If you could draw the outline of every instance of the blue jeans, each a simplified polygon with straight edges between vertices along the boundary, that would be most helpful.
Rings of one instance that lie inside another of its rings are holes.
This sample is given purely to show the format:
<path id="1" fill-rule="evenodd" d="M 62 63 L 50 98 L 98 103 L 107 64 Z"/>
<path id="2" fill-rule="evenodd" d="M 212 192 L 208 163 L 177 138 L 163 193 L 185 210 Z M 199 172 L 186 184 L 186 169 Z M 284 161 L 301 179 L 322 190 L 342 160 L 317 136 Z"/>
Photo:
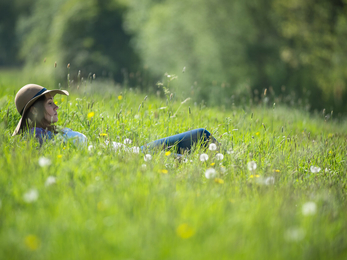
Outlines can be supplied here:
<path id="1" fill-rule="evenodd" d="M 143 146 L 141 146 L 141 150 L 145 152 L 147 150 L 151 151 L 157 149 L 168 149 L 173 150 L 174 153 L 182 154 L 186 151 L 190 151 L 193 146 L 200 143 L 202 147 L 206 148 L 209 143 L 214 143 L 218 144 L 217 140 L 205 129 L 200 128 L 189 131 L 175 135 L 163 138 L 149 143 Z"/>

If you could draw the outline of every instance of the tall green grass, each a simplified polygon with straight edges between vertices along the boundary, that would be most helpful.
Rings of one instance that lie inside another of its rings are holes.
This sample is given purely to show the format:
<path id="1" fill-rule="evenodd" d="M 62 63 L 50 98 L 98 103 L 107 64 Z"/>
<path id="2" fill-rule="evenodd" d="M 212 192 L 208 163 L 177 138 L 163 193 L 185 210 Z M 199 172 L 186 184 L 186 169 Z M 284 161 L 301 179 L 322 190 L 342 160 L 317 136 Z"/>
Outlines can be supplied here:
<path id="1" fill-rule="evenodd" d="M 89 138 L 88 146 L 76 146 L 73 142 L 64 143 L 58 140 L 45 142 L 41 148 L 33 138 L 10 137 L 19 118 L 14 105 L 14 94 L 20 87 L 9 87 L 1 92 L 0 129 L 0 259 L 347 259 L 346 154 L 346 124 L 277 105 L 273 108 L 254 106 L 223 108 L 212 108 L 190 101 L 180 104 L 184 99 L 160 99 L 135 90 L 113 88 L 96 82 L 72 89 L 70 97 L 55 96 L 59 108 L 59 125 L 84 133 Z M 144 161 L 144 154 L 113 150 L 112 142 L 123 142 L 127 137 L 133 141 L 127 147 L 140 146 L 156 139 L 200 127 L 206 128 L 222 143 L 224 160 L 216 160 L 216 151 L 197 149 L 180 161 L 164 151 L 153 154 L 152 160 Z M 212 167 L 217 175 L 207 180 L 204 173 Z M 206 162 L 201 162 L 199 157 L 204 152 L 210 157 Z M 247 164 L 253 160 L 257 166 L 255 170 L 249 170 Z M 50 162 L 45 166 L 39 166 L 44 157 Z M 320 167 L 319 171 L 311 166 Z"/>

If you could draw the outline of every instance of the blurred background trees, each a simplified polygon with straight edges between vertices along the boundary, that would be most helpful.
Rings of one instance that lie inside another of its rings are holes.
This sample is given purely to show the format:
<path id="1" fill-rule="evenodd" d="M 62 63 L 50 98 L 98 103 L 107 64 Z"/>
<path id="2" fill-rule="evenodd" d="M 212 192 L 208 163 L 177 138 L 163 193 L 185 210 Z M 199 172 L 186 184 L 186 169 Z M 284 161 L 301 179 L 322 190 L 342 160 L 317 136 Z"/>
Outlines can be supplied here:
<path id="1" fill-rule="evenodd" d="M 177 94 L 184 97 L 190 96 L 214 104 L 230 104 L 236 102 L 277 102 L 286 102 L 312 109 L 323 109 L 347 112 L 347 43 L 347 0 L 309 0 L 305 1 L 291 0 L 214 0 L 188 0 L 184 1 L 166 0 L 33 0 L 3 0 L 0 4 L 0 66 L 23 66 L 32 73 L 39 76 L 56 74 L 55 78 L 61 78 L 67 73 L 66 64 L 71 63 L 71 77 L 77 77 L 77 71 L 81 70 L 85 77 L 91 72 L 99 77 L 110 77 L 118 82 L 128 81 L 130 75 L 137 75 L 140 79 L 144 67 L 152 76 L 152 84 L 142 81 L 141 88 L 153 87 L 154 83 L 166 73 L 179 75 L 174 87 Z M 58 64 L 56 70 L 53 65 L 56 60 Z M 140 81 L 133 81 L 132 84 L 138 85 Z M 263 97 L 267 88 L 267 98 Z"/>

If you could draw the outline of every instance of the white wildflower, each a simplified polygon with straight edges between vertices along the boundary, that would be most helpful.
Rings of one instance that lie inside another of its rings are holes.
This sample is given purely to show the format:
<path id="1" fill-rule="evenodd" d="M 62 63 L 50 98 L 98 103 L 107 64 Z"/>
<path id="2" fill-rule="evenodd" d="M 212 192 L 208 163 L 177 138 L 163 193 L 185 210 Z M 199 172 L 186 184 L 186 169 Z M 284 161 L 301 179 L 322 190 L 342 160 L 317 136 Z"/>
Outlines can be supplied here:
<path id="1" fill-rule="evenodd" d="M 140 148 L 135 146 L 136 147 L 132 147 L 132 152 L 136 154 L 139 154 Z"/>
<path id="2" fill-rule="evenodd" d="M 183 163 L 187 163 L 188 161 L 187 157 L 186 159 L 185 157 L 182 161 Z"/>
<path id="3" fill-rule="evenodd" d="M 89 145 L 88 147 L 88 151 L 92 151 L 93 147 L 94 149 L 93 145 Z"/>
<path id="4" fill-rule="evenodd" d="M 321 168 L 316 166 L 312 166 L 311 165 L 310 170 L 312 173 L 316 173 L 320 172 Z"/>
<path id="5" fill-rule="evenodd" d="M 132 140 L 128 138 L 127 137 L 124 141 L 124 144 L 131 144 L 132 142 Z"/>
<path id="6" fill-rule="evenodd" d="M 287 241 L 291 241 L 295 242 L 300 241 L 305 237 L 305 232 L 302 228 L 292 227 L 285 232 L 284 237 Z"/>
<path id="7" fill-rule="evenodd" d="M 223 160 L 224 156 L 223 154 L 219 153 L 217 153 L 215 157 L 216 157 L 217 160 Z"/>
<path id="8" fill-rule="evenodd" d="M 114 142 L 112 144 L 114 149 L 116 152 L 121 149 L 125 147 L 122 143 Z"/>
<path id="9" fill-rule="evenodd" d="M 229 148 L 227 152 L 229 154 L 233 154 L 234 152 L 232 148 Z"/>
<path id="10" fill-rule="evenodd" d="M 146 169 L 147 165 L 146 164 L 142 164 L 141 167 L 142 169 Z"/>
<path id="11" fill-rule="evenodd" d="M 47 178 L 45 182 L 45 185 L 46 187 L 56 183 L 56 178 L 54 176 L 51 176 L 47 177 Z"/>
<path id="12" fill-rule="evenodd" d="M 210 145 L 209 143 L 209 150 L 214 151 L 217 149 L 217 145 L 215 143 L 211 143 Z"/>
<path id="13" fill-rule="evenodd" d="M 25 202 L 30 203 L 31 203 L 37 200 L 39 195 L 38 191 L 36 189 L 32 189 L 30 190 L 23 195 L 23 198 Z"/>
<path id="14" fill-rule="evenodd" d="M 215 169 L 211 168 L 210 168 L 206 170 L 205 175 L 206 178 L 209 179 L 216 177 L 217 173 Z"/>
<path id="15" fill-rule="evenodd" d="M 307 203 L 303 204 L 302 209 L 302 214 L 305 216 L 313 215 L 316 214 L 317 208 L 317 207 L 315 202 L 305 202 Z"/>
<path id="16" fill-rule="evenodd" d="M 248 162 L 247 166 L 250 171 L 252 171 L 256 170 L 257 166 L 257 165 L 255 161 L 251 161 L 249 162 Z"/>
<path id="17" fill-rule="evenodd" d="M 204 153 L 200 155 L 200 161 L 205 162 L 203 161 L 207 161 L 209 157 L 208 156 L 208 155 Z"/>
<path id="18" fill-rule="evenodd" d="M 152 158 L 153 157 L 149 154 L 146 154 L 144 157 L 145 162 L 146 161 L 150 161 Z"/>
<path id="19" fill-rule="evenodd" d="M 51 160 L 48 158 L 44 157 L 40 157 L 38 161 L 39 165 L 42 167 L 48 166 L 51 165 Z"/>
<path id="20" fill-rule="evenodd" d="M 264 179 L 264 184 L 267 185 L 272 185 L 276 182 L 275 181 L 274 177 L 268 177 Z"/>

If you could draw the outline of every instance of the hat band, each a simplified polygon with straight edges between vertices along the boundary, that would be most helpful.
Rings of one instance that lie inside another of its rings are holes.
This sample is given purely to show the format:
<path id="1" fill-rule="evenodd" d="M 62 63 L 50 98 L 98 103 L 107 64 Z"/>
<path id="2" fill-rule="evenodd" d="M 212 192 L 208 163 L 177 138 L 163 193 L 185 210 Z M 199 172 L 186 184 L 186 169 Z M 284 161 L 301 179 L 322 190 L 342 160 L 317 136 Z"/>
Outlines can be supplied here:
<path id="1" fill-rule="evenodd" d="M 48 89 L 44 88 L 40 90 L 31 100 L 40 95 Z M 21 111 L 20 114 L 21 116 L 25 107 L 24 105 L 24 107 Z M 30 101 L 29 99 L 29 101 L 28 104 Z"/>

